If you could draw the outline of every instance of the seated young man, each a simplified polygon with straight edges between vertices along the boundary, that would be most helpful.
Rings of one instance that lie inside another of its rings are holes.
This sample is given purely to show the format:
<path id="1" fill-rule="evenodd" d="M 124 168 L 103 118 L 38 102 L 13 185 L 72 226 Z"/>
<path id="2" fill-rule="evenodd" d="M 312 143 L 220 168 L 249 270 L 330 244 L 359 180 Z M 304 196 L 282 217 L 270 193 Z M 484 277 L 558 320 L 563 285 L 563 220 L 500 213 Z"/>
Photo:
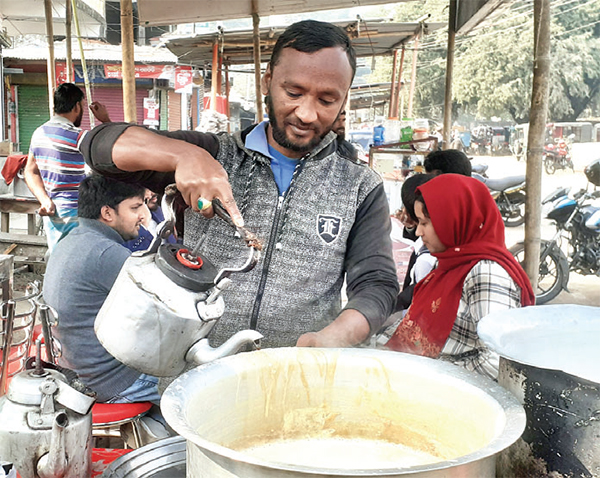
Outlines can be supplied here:
<path id="1" fill-rule="evenodd" d="M 143 219 L 148 212 L 144 200 L 145 189 L 141 186 L 125 183 L 94 174 L 82 180 L 79 190 L 78 208 L 79 212 L 79 226 L 57 244 L 48 261 L 43 288 L 44 301 L 57 311 L 59 320 L 55 330 L 55 335 L 62 345 L 62 355 L 59 359 L 59 364 L 76 372 L 83 383 L 96 392 L 98 402 L 119 403 L 146 401 L 159 402 L 157 378 L 143 374 L 124 365 L 109 354 L 99 342 L 94 331 L 94 321 L 130 252 L 124 245 L 125 241 L 137 238 Z"/>

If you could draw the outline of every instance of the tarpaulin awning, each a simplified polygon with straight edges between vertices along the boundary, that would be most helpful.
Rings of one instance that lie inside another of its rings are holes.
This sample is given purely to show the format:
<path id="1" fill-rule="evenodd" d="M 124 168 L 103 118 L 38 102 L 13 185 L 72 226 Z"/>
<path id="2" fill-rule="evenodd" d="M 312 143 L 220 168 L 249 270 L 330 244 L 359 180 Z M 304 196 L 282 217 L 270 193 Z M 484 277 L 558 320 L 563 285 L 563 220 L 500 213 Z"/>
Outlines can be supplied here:
<path id="1" fill-rule="evenodd" d="M 212 62 L 214 45 L 217 40 L 222 48 L 223 63 L 228 64 L 253 64 L 253 31 L 249 29 L 233 31 L 220 30 L 215 32 L 197 35 L 192 37 L 170 39 L 166 43 L 167 48 L 178 57 L 179 62 L 199 66 Z M 379 21 L 354 20 L 334 23 L 345 29 L 351 38 L 358 57 L 363 57 L 392 54 L 393 50 L 398 48 L 415 37 L 422 29 L 424 34 L 444 27 L 446 23 L 386 23 Z M 274 45 L 279 37 L 286 27 L 260 27 L 261 61 L 268 62 Z"/>

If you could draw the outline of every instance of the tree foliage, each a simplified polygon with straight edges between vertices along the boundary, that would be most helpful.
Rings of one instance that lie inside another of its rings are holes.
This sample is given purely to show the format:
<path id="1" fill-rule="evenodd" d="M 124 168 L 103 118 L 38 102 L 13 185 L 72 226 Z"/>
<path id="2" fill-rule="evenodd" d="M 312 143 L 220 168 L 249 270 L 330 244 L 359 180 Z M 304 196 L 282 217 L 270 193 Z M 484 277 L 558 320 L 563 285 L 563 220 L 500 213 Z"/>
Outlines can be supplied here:
<path id="1" fill-rule="evenodd" d="M 494 116 L 520 123 L 528 121 L 530 107 L 533 70 L 533 2 L 529 0 L 517 0 L 506 5 L 503 10 L 495 13 L 469 34 L 456 36 L 453 86 L 454 120 L 488 119 Z M 584 116 L 600 116 L 600 0 L 552 0 L 551 5 L 551 67 L 549 109 L 549 119 L 553 121 L 571 121 Z M 447 33 L 445 29 L 423 38 L 418 53 L 414 116 L 441 118 L 443 111 L 446 61 Z M 430 22 L 448 22 L 448 0 L 423 0 L 399 4 L 394 10 L 394 20 L 404 22 L 412 21 L 426 13 L 431 13 Z M 391 68 L 387 62 L 380 62 L 372 78 L 389 79 Z M 407 49 L 403 78 L 407 83 L 410 78 L 412 50 Z"/>

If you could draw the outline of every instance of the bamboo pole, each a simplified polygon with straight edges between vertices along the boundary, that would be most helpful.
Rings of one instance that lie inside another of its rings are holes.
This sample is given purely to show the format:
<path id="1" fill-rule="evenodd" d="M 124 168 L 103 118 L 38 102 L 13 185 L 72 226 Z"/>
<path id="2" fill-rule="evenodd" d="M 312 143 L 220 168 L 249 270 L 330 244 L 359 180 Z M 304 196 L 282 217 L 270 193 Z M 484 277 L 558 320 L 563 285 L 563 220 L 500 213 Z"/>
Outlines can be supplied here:
<path id="1" fill-rule="evenodd" d="M 135 72 L 134 49 L 133 20 L 133 13 L 132 0 L 120 0 L 121 20 L 122 67 L 122 82 L 123 92 L 124 114 L 125 122 L 133 123 L 137 123 L 136 98 Z"/>
<path id="2" fill-rule="evenodd" d="M 394 114 L 397 110 L 396 80 L 397 69 L 398 55 L 398 49 L 394 50 L 392 72 L 390 86 L 390 101 L 389 106 L 388 119 L 394 119 Z"/>
<path id="3" fill-rule="evenodd" d="M 539 263 L 541 232 L 541 194 L 542 162 L 549 97 L 550 53 L 550 0 L 534 0 L 534 64 L 532 94 L 528 140 L 526 175 L 527 189 L 525 208 L 525 259 L 524 268 L 530 280 L 535 292 L 539 276 Z"/>
<path id="4" fill-rule="evenodd" d="M 413 113 L 413 104 L 415 88 L 416 80 L 417 62 L 419 43 L 420 33 L 415 37 L 415 42 L 413 52 L 412 62 L 411 81 L 410 85 L 408 103 L 407 112 L 407 116 L 412 119 Z"/>
<path id="5" fill-rule="evenodd" d="M 56 84 L 56 80 L 54 56 L 54 49 L 52 7 L 51 0 L 44 0 L 46 31 L 48 47 L 47 72 L 47 77 L 49 97 L 48 101 L 49 105 L 50 116 L 52 117 L 54 113 L 53 97 Z"/>
<path id="6" fill-rule="evenodd" d="M 71 2 L 67 0 L 65 7 L 65 28 L 66 36 L 65 34 L 66 50 L 66 60 L 67 78 L 67 82 L 73 83 L 74 82 L 72 54 L 72 7 Z"/>
<path id="7" fill-rule="evenodd" d="M 258 0 L 252 0 L 252 10 L 253 32 L 253 50 L 255 73 L 255 91 L 256 113 L 256 121 L 260 123 L 263 121 L 263 105 L 261 87 L 261 62 L 260 39 L 260 32 L 259 28 L 260 22 L 260 18 L 258 14 Z"/>
<path id="8" fill-rule="evenodd" d="M 405 47 L 403 44 L 401 55 L 399 68 L 397 88 L 397 104 L 396 117 L 402 120 L 403 106 L 403 96 L 401 96 L 402 92 L 402 80 L 403 68 L 405 56 Z"/>
<path id="9" fill-rule="evenodd" d="M 451 143 L 452 113 L 452 88 L 456 30 L 457 0 L 450 0 L 448 32 L 447 53 L 445 88 L 444 106 L 443 127 L 443 150 L 450 149 Z"/>
<path id="10" fill-rule="evenodd" d="M 89 105 L 93 101 L 92 98 L 90 85 L 86 62 L 85 59 L 84 51 L 79 24 L 76 0 L 72 0 L 73 19 L 75 24 L 79 47 L 83 74 L 87 100 Z M 90 127 L 92 129 L 95 125 L 95 121 L 94 116 L 90 109 L 88 108 Z"/>

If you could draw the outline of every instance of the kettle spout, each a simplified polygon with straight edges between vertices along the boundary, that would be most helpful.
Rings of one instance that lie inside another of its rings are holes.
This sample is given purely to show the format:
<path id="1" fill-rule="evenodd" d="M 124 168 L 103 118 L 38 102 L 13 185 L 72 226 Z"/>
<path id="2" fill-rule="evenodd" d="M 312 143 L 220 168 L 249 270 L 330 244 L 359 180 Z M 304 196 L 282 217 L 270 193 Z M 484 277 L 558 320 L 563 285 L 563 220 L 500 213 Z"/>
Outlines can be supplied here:
<path id="1" fill-rule="evenodd" d="M 256 349 L 260 348 L 260 341 L 264 336 L 255 330 L 243 330 L 238 332 L 228 339 L 225 343 L 218 347 L 214 348 L 210 346 L 208 339 L 204 338 L 195 343 L 188 351 L 186 355 L 186 361 L 200 365 L 234 354 L 238 351 L 246 344 L 252 344 Z"/>
<path id="2" fill-rule="evenodd" d="M 63 478 L 66 474 L 68 464 L 65 449 L 65 429 L 68 423 L 68 418 L 66 412 L 58 412 L 55 416 L 52 429 L 51 440 L 49 452 L 43 455 L 39 460 L 37 466 L 37 472 L 40 478 Z"/>

